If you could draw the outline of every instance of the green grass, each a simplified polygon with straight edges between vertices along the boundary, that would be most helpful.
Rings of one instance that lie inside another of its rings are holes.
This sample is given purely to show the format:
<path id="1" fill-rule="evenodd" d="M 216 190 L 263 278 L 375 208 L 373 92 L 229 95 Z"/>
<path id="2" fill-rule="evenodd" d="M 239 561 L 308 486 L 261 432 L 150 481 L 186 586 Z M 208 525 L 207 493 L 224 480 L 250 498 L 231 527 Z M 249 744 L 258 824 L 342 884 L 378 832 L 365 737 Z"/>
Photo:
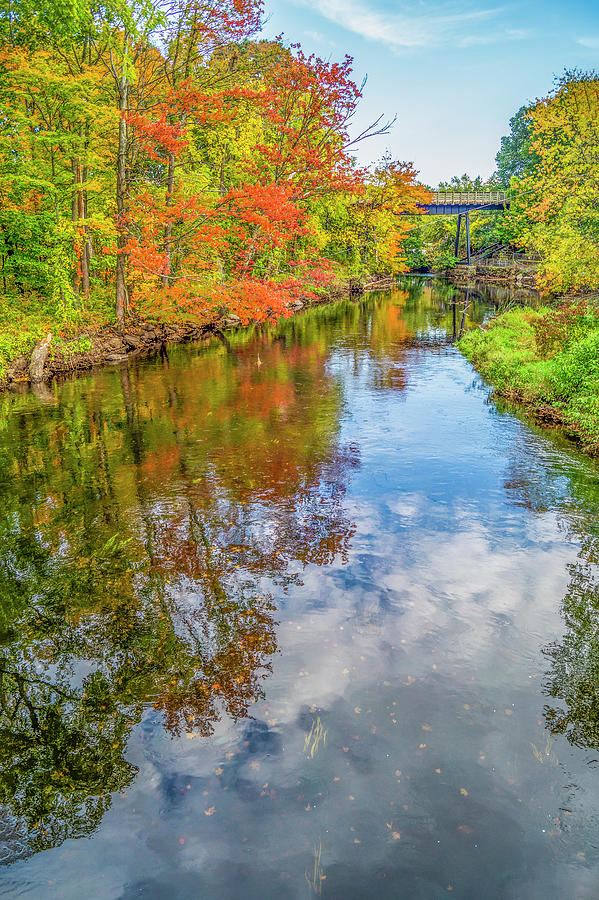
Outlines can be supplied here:
<path id="1" fill-rule="evenodd" d="M 517 308 L 498 315 L 483 328 L 470 331 L 460 341 L 459 348 L 499 395 L 516 399 L 530 405 L 538 411 L 549 407 L 557 413 L 566 427 L 590 449 L 599 450 L 599 309 L 588 301 L 553 308 L 549 307 L 538 309 Z"/>

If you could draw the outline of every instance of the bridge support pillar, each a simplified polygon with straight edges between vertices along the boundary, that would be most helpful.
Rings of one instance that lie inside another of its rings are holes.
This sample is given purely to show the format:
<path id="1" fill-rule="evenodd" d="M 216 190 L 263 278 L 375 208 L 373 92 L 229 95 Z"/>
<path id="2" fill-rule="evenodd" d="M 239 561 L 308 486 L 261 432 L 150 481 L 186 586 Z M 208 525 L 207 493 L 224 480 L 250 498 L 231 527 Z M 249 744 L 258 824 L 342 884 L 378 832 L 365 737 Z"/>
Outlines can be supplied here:
<path id="1" fill-rule="evenodd" d="M 470 231 L 469 214 L 468 211 L 465 215 L 466 223 L 466 229 L 467 251 L 467 262 L 469 266 L 471 263 L 471 252 L 470 235 Z"/>
<path id="2" fill-rule="evenodd" d="M 454 255 L 459 258 L 459 246 L 460 230 L 462 214 L 458 214 L 456 235 Z"/>

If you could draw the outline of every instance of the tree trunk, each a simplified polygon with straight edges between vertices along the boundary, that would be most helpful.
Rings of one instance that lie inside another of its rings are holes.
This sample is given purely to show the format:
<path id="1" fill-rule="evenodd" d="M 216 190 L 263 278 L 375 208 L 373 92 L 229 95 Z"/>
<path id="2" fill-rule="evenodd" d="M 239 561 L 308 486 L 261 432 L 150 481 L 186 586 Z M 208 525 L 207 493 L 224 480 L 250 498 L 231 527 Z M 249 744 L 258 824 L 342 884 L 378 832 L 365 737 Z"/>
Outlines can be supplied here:
<path id="1" fill-rule="evenodd" d="M 171 273 L 172 243 L 172 221 L 166 221 L 164 232 L 165 256 L 166 269 L 161 279 L 163 287 L 168 287 L 169 283 L 169 277 Z M 172 150 L 169 155 L 167 178 L 167 188 L 165 202 L 167 209 L 172 206 L 173 198 L 175 175 L 175 155 Z"/>
<path id="2" fill-rule="evenodd" d="M 32 352 L 29 369 L 30 377 L 32 383 L 38 383 L 44 381 L 44 368 L 49 349 L 50 344 L 53 334 L 49 333 L 46 338 L 35 346 Z"/>
<path id="3" fill-rule="evenodd" d="M 117 203 L 117 249 L 116 272 L 116 317 L 119 327 L 123 325 L 128 306 L 126 281 L 127 271 L 127 254 L 125 249 L 127 241 L 126 224 L 125 220 L 127 209 L 127 131 L 126 115 L 128 103 L 128 94 L 129 86 L 127 78 L 123 73 L 119 83 L 119 108 L 120 114 L 117 159 L 116 199 Z"/>
<path id="4" fill-rule="evenodd" d="M 75 291 L 89 297 L 89 239 L 85 222 L 86 218 L 86 213 L 83 188 L 84 175 L 81 160 L 77 158 L 72 160 L 72 165 L 74 185 L 74 191 L 72 209 L 72 219 L 76 229 L 78 245 L 77 252 L 77 266 L 73 278 L 73 287 Z"/>

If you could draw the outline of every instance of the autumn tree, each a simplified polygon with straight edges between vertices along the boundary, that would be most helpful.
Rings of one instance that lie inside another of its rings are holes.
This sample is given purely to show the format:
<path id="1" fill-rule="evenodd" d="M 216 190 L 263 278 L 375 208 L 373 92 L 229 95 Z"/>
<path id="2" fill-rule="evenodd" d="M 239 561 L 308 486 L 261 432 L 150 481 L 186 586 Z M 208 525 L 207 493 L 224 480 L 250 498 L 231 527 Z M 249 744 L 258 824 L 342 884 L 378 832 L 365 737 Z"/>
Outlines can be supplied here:
<path id="1" fill-rule="evenodd" d="M 510 213 L 514 238 L 521 246 L 541 256 L 539 283 L 543 288 L 555 292 L 599 286 L 599 268 L 597 264 L 599 244 L 599 217 L 596 209 L 599 191 L 599 79 L 595 73 L 566 72 L 558 81 L 555 91 L 548 97 L 537 102 L 529 111 L 531 140 L 530 147 L 534 165 L 515 184 L 514 199 Z"/>

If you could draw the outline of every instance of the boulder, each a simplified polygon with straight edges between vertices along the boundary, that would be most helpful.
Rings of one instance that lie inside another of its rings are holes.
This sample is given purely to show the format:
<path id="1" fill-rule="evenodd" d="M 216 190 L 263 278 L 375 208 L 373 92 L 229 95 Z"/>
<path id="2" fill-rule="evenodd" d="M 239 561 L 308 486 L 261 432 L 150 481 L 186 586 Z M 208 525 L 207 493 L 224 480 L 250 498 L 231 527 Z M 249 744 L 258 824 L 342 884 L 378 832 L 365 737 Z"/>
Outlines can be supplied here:
<path id="1" fill-rule="evenodd" d="M 123 336 L 123 340 L 126 346 L 132 349 L 136 349 L 140 347 L 142 342 L 140 338 L 134 334 L 125 333 Z"/>
<path id="2" fill-rule="evenodd" d="M 14 360 L 7 372 L 7 379 L 10 381 L 23 381 L 27 380 L 28 368 L 28 358 L 23 355 Z"/>
<path id="3" fill-rule="evenodd" d="M 123 346 L 123 342 L 121 338 L 116 336 L 111 336 L 104 340 L 104 347 L 106 350 L 113 351 L 122 350 Z"/>

